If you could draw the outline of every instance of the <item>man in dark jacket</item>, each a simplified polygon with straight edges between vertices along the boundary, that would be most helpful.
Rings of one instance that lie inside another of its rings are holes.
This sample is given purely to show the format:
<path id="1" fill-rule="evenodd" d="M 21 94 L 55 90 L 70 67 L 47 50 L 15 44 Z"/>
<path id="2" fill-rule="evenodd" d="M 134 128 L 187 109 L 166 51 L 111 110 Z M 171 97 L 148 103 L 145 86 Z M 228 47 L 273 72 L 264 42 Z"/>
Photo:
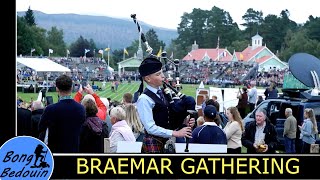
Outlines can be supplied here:
<path id="1" fill-rule="evenodd" d="M 50 105 L 46 107 L 41 117 L 39 125 L 39 129 L 40 133 L 45 134 L 47 128 L 49 129 L 48 138 L 48 145 L 52 153 L 78 153 L 79 151 L 80 128 L 85 120 L 85 110 L 83 106 L 79 103 L 74 100 L 71 96 L 72 88 L 72 80 L 69 76 L 65 75 L 60 75 L 56 80 L 56 89 L 59 95 L 59 102 Z"/>
<path id="2" fill-rule="evenodd" d="M 277 137 L 277 133 L 275 128 L 267 119 L 266 115 L 266 111 L 263 109 L 258 109 L 256 112 L 255 117 L 255 121 L 250 122 L 246 127 L 241 139 L 242 143 L 247 149 L 247 153 L 275 153 L 276 150 L 278 146 L 279 141 Z"/>

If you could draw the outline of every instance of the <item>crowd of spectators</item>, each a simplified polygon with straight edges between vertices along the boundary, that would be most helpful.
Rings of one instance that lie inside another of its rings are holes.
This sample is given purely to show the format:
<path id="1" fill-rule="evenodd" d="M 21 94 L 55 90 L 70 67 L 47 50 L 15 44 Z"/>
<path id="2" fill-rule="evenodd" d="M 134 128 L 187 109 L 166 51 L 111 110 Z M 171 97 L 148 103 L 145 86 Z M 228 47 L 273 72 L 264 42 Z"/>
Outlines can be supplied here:
<path id="1" fill-rule="evenodd" d="M 260 71 L 252 71 L 255 65 L 254 63 L 240 62 L 211 62 L 213 61 L 205 62 L 206 61 L 200 62 L 187 62 L 183 61 L 180 66 L 180 78 L 182 83 L 191 84 L 198 84 L 202 81 L 206 84 L 211 85 L 220 86 L 224 84 L 237 85 L 247 84 L 244 82 L 249 82 L 253 81 L 253 80 L 257 82 L 257 86 L 262 87 L 266 87 L 270 85 L 270 82 L 277 82 L 277 86 L 283 86 L 284 75 L 288 72 L 288 69 L 281 69 L 271 68 L 267 70 L 263 69 L 259 72 Z"/>

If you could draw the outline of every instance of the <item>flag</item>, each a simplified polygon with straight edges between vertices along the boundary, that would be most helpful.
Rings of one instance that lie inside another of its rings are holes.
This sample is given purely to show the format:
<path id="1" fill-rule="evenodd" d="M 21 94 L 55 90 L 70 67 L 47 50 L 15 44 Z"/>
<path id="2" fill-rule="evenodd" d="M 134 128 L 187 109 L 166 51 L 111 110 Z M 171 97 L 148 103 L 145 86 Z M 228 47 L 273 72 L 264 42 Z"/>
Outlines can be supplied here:
<path id="1" fill-rule="evenodd" d="M 125 53 L 128 57 L 129 54 L 127 50 L 126 49 L 125 47 L 124 49 L 124 55 Z"/>
<path id="2" fill-rule="evenodd" d="M 170 56 L 170 59 L 173 59 L 173 51 Z"/>
<path id="3" fill-rule="evenodd" d="M 157 57 L 160 57 L 162 53 L 162 46 L 160 46 L 160 48 L 157 54 Z"/>
<path id="4" fill-rule="evenodd" d="M 70 54 L 70 52 L 67 48 L 67 54 Z"/>
<path id="5" fill-rule="evenodd" d="M 99 50 L 98 52 L 99 54 L 103 54 L 103 50 Z"/>
<path id="6" fill-rule="evenodd" d="M 227 56 L 227 52 L 226 51 L 222 51 L 224 52 L 220 53 L 219 58 L 226 57 Z"/>
<path id="7" fill-rule="evenodd" d="M 105 51 L 109 51 L 111 49 L 109 48 L 105 48 Z"/>
<path id="8" fill-rule="evenodd" d="M 226 57 L 227 56 L 227 52 L 225 50 L 223 53 L 223 57 Z"/>
<path id="9" fill-rule="evenodd" d="M 53 53 L 53 50 L 51 49 L 49 49 L 49 53 Z"/>
<path id="10" fill-rule="evenodd" d="M 90 51 L 89 49 L 85 49 L 85 54 Z"/>
<path id="11" fill-rule="evenodd" d="M 244 60 L 242 59 L 244 58 L 242 53 L 240 53 L 240 60 Z"/>
<path id="12" fill-rule="evenodd" d="M 31 50 L 31 53 L 35 51 L 35 49 L 33 47 Z"/>

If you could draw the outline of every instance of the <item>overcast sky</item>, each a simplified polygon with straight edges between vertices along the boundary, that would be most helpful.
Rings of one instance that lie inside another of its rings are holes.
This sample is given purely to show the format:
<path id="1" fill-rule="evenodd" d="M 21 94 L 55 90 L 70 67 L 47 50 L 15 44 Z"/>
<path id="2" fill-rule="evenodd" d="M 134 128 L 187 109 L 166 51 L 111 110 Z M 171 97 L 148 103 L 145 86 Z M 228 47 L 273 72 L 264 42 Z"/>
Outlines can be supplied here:
<path id="1" fill-rule="evenodd" d="M 16 0 L 16 11 L 26 11 L 30 5 L 31 10 L 41 11 L 48 14 L 71 13 L 87 15 L 98 15 L 125 18 L 130 18 L 130 14 L 137 14 L 138 21 L 144 21 L 144 22 L 155 26 L 173 29 L 177 28 L 182 16 L 184 12 L 191 13 L 193 8 L 199 8 L 205 10 L 210 10 L 214 5 L 230 13 L 231 16 L 238 25 L 243 24 L 242 17 L 249 7 L 263 12 L 264 17 L 269 14 L 280 15 L 281 10 L 288 9 L 290 13 L 290 19 L 298 23 L 302 23 L 306 22 L 309 16 L 320 17 L 320 10 L 316 4 L 317 0 L 234 0 Z"/>

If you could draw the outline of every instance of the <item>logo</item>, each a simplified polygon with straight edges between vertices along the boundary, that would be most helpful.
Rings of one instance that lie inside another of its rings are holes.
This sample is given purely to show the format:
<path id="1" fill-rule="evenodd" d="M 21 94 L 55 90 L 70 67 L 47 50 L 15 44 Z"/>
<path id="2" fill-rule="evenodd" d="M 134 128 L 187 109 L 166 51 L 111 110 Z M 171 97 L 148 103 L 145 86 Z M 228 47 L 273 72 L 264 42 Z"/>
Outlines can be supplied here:
<path id="1" fill-rule="evenodd" d="M 48 147 L 41 141 L 33 137 L 27 136 L 19 136 L 11 139 L 4 143 L 0 149 L 0 179 L 20 179 L 24 178 L 31 179 L 35 178 L 38 179 L 49 179 L 52 175 L 54 163 L 52 154 Z"/>

